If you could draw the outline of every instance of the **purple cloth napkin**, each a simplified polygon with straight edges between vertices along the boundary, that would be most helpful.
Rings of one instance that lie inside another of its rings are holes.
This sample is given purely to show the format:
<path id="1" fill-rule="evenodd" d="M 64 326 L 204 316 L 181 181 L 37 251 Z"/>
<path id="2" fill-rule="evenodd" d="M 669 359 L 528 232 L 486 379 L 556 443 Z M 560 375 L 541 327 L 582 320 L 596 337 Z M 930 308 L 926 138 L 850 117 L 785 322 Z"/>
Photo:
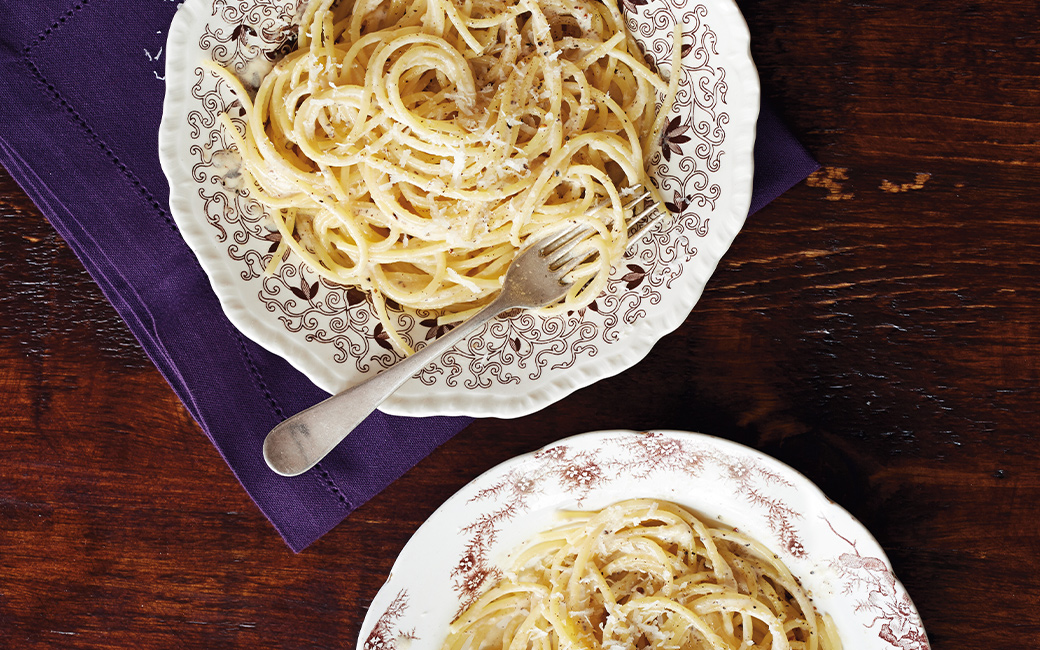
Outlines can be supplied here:
<path id="1" fill-rule="evenodd" d="M 168 186 L 158 161 L 157 140 L 164 90 L 164 51 L 170 22 L 178 4 L 169 0 L 0 0 L 0 153 L 0 162 L 23 188 L 75 252 L 255 502 L 294 551 L 301 551 L 466 425 L 467 418 L 401 418 L 377 412 L 316 468 L 298 478 L 283 478 L 268 470 L 260 454 L 264 437 L 276 423 L 328 396 L 280 358 L 257 346 L 229 324 L 197 260 L 180 236 L 168 210 Z M 752 213 L 819 167 L 770 111 L 764 110 L 759 125 Z"/>

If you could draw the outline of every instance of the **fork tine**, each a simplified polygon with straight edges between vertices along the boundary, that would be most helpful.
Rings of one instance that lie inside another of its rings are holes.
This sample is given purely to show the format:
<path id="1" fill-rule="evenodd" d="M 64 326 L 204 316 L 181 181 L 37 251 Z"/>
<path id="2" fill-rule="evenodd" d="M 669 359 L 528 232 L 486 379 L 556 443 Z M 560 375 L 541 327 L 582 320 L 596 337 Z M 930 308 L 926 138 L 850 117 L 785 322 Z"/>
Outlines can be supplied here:
<path id="1" fill-rule="evenodd" d="M 634 207 L 645 199 L 651 195 L 650 190 L 644 190 L 643 193 L 627 202 L 621 207 L 626 211 Z"/>
<path id="2" fill-rule="evenodd" d="M 574 224 L 572 227 L 565 230 L 552 239 L 546 242 L 541 249 L 543 254 L 547 254 L 563 246 L 569 242 L 571 237 L 577 237 L 576 233 L 580 230 L 588 227 L 581 224 Z M 622 205 L 622 211 L 626 212 L 638 205 L 651 195 L 650 190 L 644 190 L 641 194 L 629 200 Z M 639 218 L 646 215 L 645 211 Z"/>
<path id="3" fill-rule="evenodd" d="M 563 230 L 551 239 L 543 243 L 540 248 L 540 253 L 545 256 L 553 253 L 566 245 L 582 234 L 582 231 L 589 227 L 580 223 L 576 223 Z"/>
<path id="4" fill-rule="evenodd" d="M 656 225 L 666 216 L 670 215 L 670 212 L 663 206 L 655 202 L 653 205 L 634 217 L 628 229 L 628 237 L 630 244 L 635 242 Z"/>
<path id="5" fill-rule="evenodd" d="M 645 209 L 640 213 L 633 216 L 632 222 L 637 223 L 652 213 L 659 210 L 659 203 L 654 202 L 651 206 Z"/>
<path id="6" fill-rule="evenodd" d="M 540 245 L 539 252 L 549 263 L 551 269 L 555 272 L 565 268 L 561 275 L 564 275 L 594 255 L 594 252 L 568 257 L 577 246 L 596 231 L 586 224 L 577 223 L 570 226 Z M 632 242 L 656 224 L 668 211 L 654 201 L 649 207 L 642 210 L 629 221 L 628 238 Z M 643 192 L 624 203 L 622 207 L 625 212 L 637 207 L 652 194 L 645 188 Z"/>
<path id="7" fill-rule="evenodd" d="M 594 250 L 590 251 L 586 251 L 584 255 L 580 254 L 572 256 L 564 261 L 558 266 L 549 266 L 553 271 L 557 273 L 561 280 L 568 274 L 584 262 L 589 260 L 595 256 L 597 251 Z"/>
<path id="8" fill-rule="evenodd" d="M 555 270 L 561 266 L 561 261 L 570 256 L 573 250 L 583 242 L 587 240 L 595 231 L 592 227 L 584 226 L 575 231 L 574 236 L 557 248 L 546 255 L 551 268 Z"/>
<path id="9" fill-rule="evenodd" d="M 627 200 L 622 203 L 621 208 L 622 213 L 626 213 L 639 205 L 646 199 L 651 196 L 651 191 L 644 189 L 642 193 Z M 608 202 L 598 206 L 601 208 L 610 208 L 612 204 Z"/>

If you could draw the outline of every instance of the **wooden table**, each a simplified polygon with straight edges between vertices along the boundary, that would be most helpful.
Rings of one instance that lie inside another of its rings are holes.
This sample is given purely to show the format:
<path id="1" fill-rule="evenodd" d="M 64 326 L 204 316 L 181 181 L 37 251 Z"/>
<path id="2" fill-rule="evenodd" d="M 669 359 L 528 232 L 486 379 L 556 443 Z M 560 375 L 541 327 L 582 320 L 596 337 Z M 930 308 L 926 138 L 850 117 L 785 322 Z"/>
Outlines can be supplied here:
<path id="1" fill-rule="evenodd" d="M 881 542 L 921 613 L 935 649 L 1040 648 L 1040 434 L 1040 32 L 1037 0 L 974 2 L 742 0 L 765 94 L 825 168 L 749 220 L 688 321 L 637 366 L 527 418 L 477 421 L 304 553 L 293 556 L 249 499 L 64 243 L 6 174 L 0 174 L 0 445 L 0 646 L 7 648 L 352 647 L 369 603 L 410 534 L 449 495 L 492 465 L 570 434 L 606 428 L 673 428 L 706 432 L 746 443 L 795 466 L 864 523 Z"/>

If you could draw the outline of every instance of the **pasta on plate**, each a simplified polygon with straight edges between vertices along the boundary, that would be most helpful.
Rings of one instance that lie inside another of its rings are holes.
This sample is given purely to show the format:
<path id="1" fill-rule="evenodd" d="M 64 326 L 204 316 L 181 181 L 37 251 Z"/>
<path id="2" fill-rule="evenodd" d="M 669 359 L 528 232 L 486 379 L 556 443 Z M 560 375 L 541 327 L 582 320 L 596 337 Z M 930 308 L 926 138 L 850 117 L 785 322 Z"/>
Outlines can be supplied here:
<path id="1" fill-rule="evenodd" d="M 626 247 L 624 198 L 649 183 L 644 165 L 658 138 L 678 86 L 680 29 L 677 23 L 668 82 L 648 67 L 613 0 L 311 0 L 301 18 L 297 47 L 274 66 L 254 92 L 216 64 L 209 67 L 229 84 L 244 108 L 244 119 L 220 118 L 240 155 L 246 191 L 265 206 L 282 237 L 272 265 L 289 249 L 328 282 L 359 287 L 370 294 L 377 314 L 398 350 L 408 354 L 410 346 L 392 324 L 387 304 L 437 314 L 443 324 L 463 319 L 495 296 L 509 263 L 528 240 L 564 223 L 583 221 L 594 229 L 588 261 L 572 273 L 573 286 L 563 302 L 546 310 L 571 310 L 589 303 L 605 288 L 610 268 Z"/>
<path id="2" fill-rule="evenodd" d="M 841 644 L 831 619 L 816 612 L 810 598 L 778 556 L 758 542 L 734 530 L 709 524 L 678 505 L 656 500 L 628 500 L 595 512 L 564 512 L 562 524 L 532 538 L 515 551 L 503 579 L 478 598 L 452 624 L 442 650 L 541 650 L 586 649 L 633 650 L 643 648 L 706 650 L 840 650 Z"/>

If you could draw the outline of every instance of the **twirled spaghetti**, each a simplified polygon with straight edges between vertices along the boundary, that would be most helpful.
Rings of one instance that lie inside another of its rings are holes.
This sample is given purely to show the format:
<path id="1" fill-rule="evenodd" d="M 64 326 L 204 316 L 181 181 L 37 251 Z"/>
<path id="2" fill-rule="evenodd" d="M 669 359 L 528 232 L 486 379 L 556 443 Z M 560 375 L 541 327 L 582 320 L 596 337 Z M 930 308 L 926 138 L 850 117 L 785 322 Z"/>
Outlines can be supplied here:
<path id="1" fill-rule="evenodd" d="M 597 512 L 566 512 L 562 524 L 529 540 L 516 552 L 512 568 L 503 580 L 486 592 L 453 622 L 443 650 L 636 650 L 641 648 L 699 650 L 841 650 L 840 641 L 830 619 L 817 613 L 804 589 L 777 556 L 755 540 L 733 530 L 709 525 L 675 503 L 649 500 L 627 500 Z"/>
<path id="2" fill-rule="evenodd" d="M 312 0 L 301 18 L 298 48 L 276 64 L 253 95 L 232 74 L 212 66 L 232 87 L 246 112 L 242 129 L 226 115 L 221 119 L 242 158 L 249 193 L 267 207 L 282 237 L 273 265 L 288 247 L 326 280 L 370 291 L 377 314 L 399 350 L 410 350 L 391 322 L 386 303 L 439 314 L 443 322 L 464 318 L 498 292 L 506 268 L 528 238 L 566 222 L 586 222 L 597 232 L 588 245 L 598 253 L 572 273 L 573 287 L 563 303 L 551 309 L 573 309 L 591 301 L 606 285 L 609 270 L 627 245 L 623 197 L 647 181 L 644 163 L 661 130 L 678 85 L 680 31 L 677 24 L 669 83 L 646 65 L 613 0 Z"/>

